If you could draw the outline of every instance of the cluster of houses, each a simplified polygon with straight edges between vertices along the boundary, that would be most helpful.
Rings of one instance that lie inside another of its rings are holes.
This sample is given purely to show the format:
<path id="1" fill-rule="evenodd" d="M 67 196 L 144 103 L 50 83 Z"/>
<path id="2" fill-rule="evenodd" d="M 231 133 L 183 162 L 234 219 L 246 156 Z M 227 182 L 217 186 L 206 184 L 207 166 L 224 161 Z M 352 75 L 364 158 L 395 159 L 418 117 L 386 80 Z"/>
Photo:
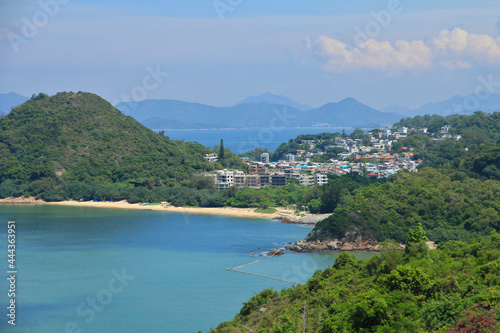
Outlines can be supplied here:
<path id="1" fill-rule="evenodd" d="M 238 170 L 216 170 L 211 173 L 206 173 L 203 175 L 213 177 L 218 189 L 226 189 L 231 186 L 246 187 L 257 189 L 266 186 L 285 186 L 290 179 L 297 179 L 301 186 L 323 185 L 328 182 L 328 175 L 341 175 L 353 172 L 367 172 L 368 176 L 377 178 L 388 177 L 402 169 L 406 169 L 410 171 L 418 171 L 417 167 L 423 161 L 414 159 L 413 148 L 402 147 L 397 154 L 389 154 L 395 142 L 411 133 L 429 134 L 427 128 L 411 129 L 404 127 L 399 128 L 383 129 L 375 133 L 365 133 L 363 139 L 354 139 L 347 137 L 338 137 L 333 140 L 328 140 L 330 145 L 322 145 L 323 151 L 319 151 L 317 145 L 322 143 L 322 140 L 304 140 L 300 142 L 307 149 L 299 149 L 294 153 L 285 154 L 285 159 L 277 162 L 270 162 L 270 157 L 268 153 L 261 154 L 260 161 L 253 161 L 247 158 L 242 158 L 248 165 L 248 174 Z M 325 163 L 314 162 L 314 156 L 320 156 L 326 153 L 328 149 L 333 147 L 343 148 L 345 152 L 339 153 L 335 159 L 331 159 Z M 459 140 L 460 136 L 452 137 L 449 133 L 450 125 L 442 126 L 440 133 L 441 138 L 452 138 Z M 217 154 L 208 154 L 204 157 L 211 162 L 217 161 Z"/>
<path id="2" fill-rule="evenodd" d="M 249 171 L 247 175 L 243 171 L 237 170 L 216 170 L 211 173 L 205 173 L 201 176 L 206 176 L 213 177 L 216 185 L 217 189 L 227 189 L 232 186 L 236 186 L 240 188 L 249 188 L 258 189 L 265 186 L 285 186 L 290 178 L 298 179 L 301 186 L 322 185 L 326 184 L 328 182 L 328 178 L 326 174 L 309 174 L 297 172 L 294 172 L 290 169 L 285 169 L 277 171 L 273 171 L 269 168 L 259 164 L 249 165 Z"/>

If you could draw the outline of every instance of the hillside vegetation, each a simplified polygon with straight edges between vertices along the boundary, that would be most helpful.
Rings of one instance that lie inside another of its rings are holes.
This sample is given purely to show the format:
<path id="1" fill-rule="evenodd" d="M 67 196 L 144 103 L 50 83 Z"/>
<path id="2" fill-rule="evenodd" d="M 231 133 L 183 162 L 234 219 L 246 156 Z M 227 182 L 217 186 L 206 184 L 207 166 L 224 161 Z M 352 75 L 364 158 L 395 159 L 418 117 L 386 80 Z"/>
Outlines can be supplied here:
<path id="1" fill-rule="evenodd" d="M 394 125 L 418 128 L 426 127 L 429 132 L 436 133 L 435 136 L 439 136 L 440 128 L 446 125 L 451 126 L 449 132 L 450 136 L 460 136 L 459 140 L 453 139 L 433 140 L 428 136 L 417 134 L 400 140 L 394 147 L 395 151 L 403 146 L 415 148 L 416 156 L 424 161 L 421 167 L 428 166 L 439 168 L 448 168 L 467 172 L 471 176 L 479 175 L 483 178 L 495 179 L 500 180 L 500 112 L 490 114 L 482 112 L 476 112 L 471 115 L 455 115 L 443 117 L 435 115 L 418 116 L 414 118 L 405 118 Z"/>
<path id="2" fill-rule="evenodd" d="M 104 100 L 96 95 L 88 93 L 60 93 L 54 96 L 39 94 L 27 102 L 13 109 L 11 113 L 0 121 L 0 182 L 3 189 L 21 186 L 21 194 L 37 194 L 79 183 L 92 184 L 111 184 L 127 186 L 141 186 L 149 188 L 160 186 L 175 186 L 188 179 L 190 175 L 222 166 L 221 164 L 210 164 L 204 158 L 204 154 L 215 152 L 197 143 L 175 141 L 149 130 L 130 117 L 124 115 Z M 226 160 L 227 166 L 242 167 L 241 162 L 229 151 Z"/>
<path id="3" fill-rule="evenodd" d="M 230 322 L 222 323 L 210 333 L 247 332 L 274 333 L 318 332 L 323 333 L 350 332 L 495 332 L 500 327 L 498 318 L 500 309 L 500 234 L 465 242 L 453 241 L 440 244 L 437 250 L 428 251 L 422 231 L 418 226 L 408 234 L 412 241 L 408 243 L 410 250 L 404 252 L 398 250 L 390 243 L 385 244 L 385 250 L 369 259 L 357 261 L 353 254 L 342 253 L 332 266 L 322 271 L 318 270 L 306 284 L 284 289 L 280 292 L 267 289 L 258 294 L 245 303 L 236 317 Z"/>
<path id="4" fill-rule="evenodd" d="M 337 206 L 330 217 L 317 224 L 315 228 L 310 234 L 309 239 L 340 239 L 348 233 L 353 233 L 366 239 L 381 241 L 393 239 L 404 243 L 407 230 L 420 222 L 429 233 L 429 238 L 437 242 L 452 239 L 466 239 L 478 234 L 487 234 L 493 230 L 500 231 L 500 182 L 491 180 L 484 181 L 471 178 L 460 172 L 455 172 L 448 175 L 431 168 L 426 168 L 417 173 L 400 172 L 390 178 L 387 183 L 370 185 L 358 191 L 347 204 Z"/>

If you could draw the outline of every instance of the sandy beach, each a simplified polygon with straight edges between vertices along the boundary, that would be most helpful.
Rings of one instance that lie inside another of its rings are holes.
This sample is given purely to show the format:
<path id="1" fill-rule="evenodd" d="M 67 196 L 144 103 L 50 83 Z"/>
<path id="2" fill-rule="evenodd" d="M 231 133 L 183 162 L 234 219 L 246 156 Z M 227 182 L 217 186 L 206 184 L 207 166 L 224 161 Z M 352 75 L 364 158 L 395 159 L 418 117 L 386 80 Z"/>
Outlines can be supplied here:
<path id="1" fill-rule="evenodd" d="M 131 204 L 124 200 L 116 202 L 99 202 L 85 201 L 81 202 L 73 200 L 57 202 L 46 202 L 42 200 L 37 200 L 33 197 L 16 197 L 18 198 L 8 197 L 10 198 L 0 199 L 0 204 L 38 204 L 64 206 L 85 207 L 117 209 L 153 210 L 157 211 L 172 212 L 190 214 L 197 214 L 220 215 L 256 218 L 274 219 L 276 218 L 285 223 L 304 224 L 308 224 L 313 225 L 319 221 L 329 216 L 331 214 L 310 214 L 301 212 L 301 216 L 295 215 L 293 211 L 282 208 L 276 208 L 276 212 L 268 214 L 264 213 L 256 213 L 254 208 L 215 207 L 206 208 L 204 207 L 181 207 L 167 206 L 160 204 L 149 204 L 143 205 L 139 203 Z"/>
<path id="2" fill-rule="evenodd" d="M 151 210 L 159 211 L 172 212 L 191 214 L 225 215 L 231 216 L 272 219 L 280 215 L 276 213 L 271 214 L 255 213 L 253 208 L 244 208 L 222 207 L 211 208 L 185 207 L 164 206 L 158 204 L 154 205 L 150 204 L 146 205 L 142 205 L 138 203 L 134 204 L 130 204 L 125 201 L 113 202 L 92 202 L 84 201 L 86 202 L 70 201 L 64 201 L 60 202 L 43 202 L 43 204 L 82 207 L 114 208 L 119 209 Z"/>

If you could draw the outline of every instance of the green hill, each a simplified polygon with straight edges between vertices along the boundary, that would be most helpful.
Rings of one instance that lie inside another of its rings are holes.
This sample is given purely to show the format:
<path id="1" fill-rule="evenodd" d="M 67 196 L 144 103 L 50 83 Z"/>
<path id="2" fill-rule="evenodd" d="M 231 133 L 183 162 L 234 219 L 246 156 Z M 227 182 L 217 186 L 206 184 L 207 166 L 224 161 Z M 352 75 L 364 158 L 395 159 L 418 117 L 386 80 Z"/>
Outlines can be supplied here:
<path id="1" fill-rule="evenodd" d="M 246 302 L 233 320 L 220 325 L 210 333 L 254 332 L 259 333 L 275 333 L 318 332 L 322 333 L 349 332 L 496 332 L 500 327 L 498 318 L 500 309 L 500 235 L 496 234 L 486 238 L 479 238 L 465 242 L 453 241 L 440 244 L 437 250 L 429 251 L 421 237 L 415 237 L 413 250 L 405 252 L 397 250 L 394 244 L 386 244 L 385 250 L 369 259 L 357 261 L 353 254 L 342 253 L 332 266 L 323 271 L 318 270 L 306 284 L 284 289 L 280 292 L 266 289 Z"/>
<path id="2" fill-rule="evenodd" d="M 348 233 L 379 241 L 391 239 L 404 243 L 406 232 L 420 222 L 427 231 L 430 239 L 437 242 L 453 239 L 466 239 L 478 234 L 488 234 L 493 230 L 500 231 L 500 182 L 493 180 L 484 181 L 467 177 L 463 172 L 454 172 L 447 174 L 431 168 L 426 168 L 417 173 L 399 172 L 383 184 L 374 184 L 361 189 L 345 204 L 338 205 L 330 217 L 318 223 L 308 239 L 341 239 Z"/>
<path id="3" fill-rule="evenodd" d="M 152 187 L 165 185 L 170 186 L 178 185 L 192 174 L 212 169 L 214 165 L 207 162 L 203 156 L 214 151 L 196 143 L 175 141 L 151 131 L 132 118 L 124 115 L 109 103 L 96 95 L 88 93 L 71 93 L 64 92 L 50 97 L 42 93 L 16 108 L 0 122 L 0 183 L 31 184 L 21 194 L 35 194 L 53 186 L 78 182 L 100 184 L 118 183 Z"/>

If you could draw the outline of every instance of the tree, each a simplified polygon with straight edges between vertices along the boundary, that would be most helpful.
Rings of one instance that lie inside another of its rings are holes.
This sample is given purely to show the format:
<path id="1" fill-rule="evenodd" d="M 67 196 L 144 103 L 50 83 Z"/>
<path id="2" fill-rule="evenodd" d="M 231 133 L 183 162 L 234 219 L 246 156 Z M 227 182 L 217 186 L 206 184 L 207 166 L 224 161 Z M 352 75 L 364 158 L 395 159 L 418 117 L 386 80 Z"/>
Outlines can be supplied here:
<path id="1" fill-rule="evenodd" d="M 219 154 L 218 158 L 220 162 L 221 161 L 224 159 L 224 148 L 223 139 L 221 139 L 220 144 L 219 150 Z"/>
<path id="2" fill-rule="evenodd" d="M 364 130 L 363 130 L 359 128 L 355 128 L 353 132 L 349 135 L 352 139 L 362 139 L 364 136 Z"/>
<path id="3" fill-rule="evenodd" d="M 429 249 L 427 244 L 428 238 L 426 237 L 426 233 L 423 229 L 421 223 L 418 223 L 416 228 L 408 230 L 406 245 L 405 250 L 405 254 L 410 257 L 427 257 Z"/>

